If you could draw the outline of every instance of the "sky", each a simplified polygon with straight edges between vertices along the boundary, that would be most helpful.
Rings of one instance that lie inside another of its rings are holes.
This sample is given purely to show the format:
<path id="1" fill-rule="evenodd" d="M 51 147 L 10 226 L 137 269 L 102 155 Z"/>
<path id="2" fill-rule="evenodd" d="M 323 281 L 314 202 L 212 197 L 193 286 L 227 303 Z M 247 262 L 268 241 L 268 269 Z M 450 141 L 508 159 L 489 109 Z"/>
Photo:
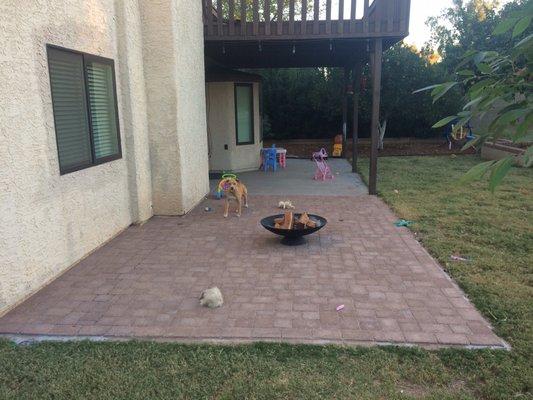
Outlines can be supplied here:
<path id="1" fill-rule="evenodd" d="M 411 0 L 410 33 L 410 35 L 405 39 L 407 43 L 415 45 L 419 49 L 430 39 L 430 31 L 425 23 L 429 16 L 438 16 L 442 10 L 449 7 L 453 4 L 452 0 Z M 363 12 L 363 0 L 356 1 L 357 6 L 356 11 L 357 18 L 362 18 Z M 332 18 L 336 19 L 335 13 L 338 12 L 339 0 L 332 0 Z M 344 15 L 350 15 L 351 2 L 344 0 Z M 500 0 L 500 6 L 513 0 Z M 324 19 L 326 15 L 322 15 L 321 18 Z M 322 5 L 325 1 L 321 0 Z"/>
<path id="2" fill-rule="evenodd" d="M 452 3 L 452 0 L 411 0 L 410 34 L 405 40 L 407 43 L 415 45 L 419 48 L 430 38 L 430 31 L 425 23 L 428 17 L 438 15 L 442 9 L 449 7 Z"/>
<path id="3" fill-rule="evenodd" d="M 428 17 L 439 15 L 441 10 L 452 5 L 452 0 L 411 0 L 410 34 L 405 40 L 407 43 L 416 45 L 419 49 L 430 37 L 430 32 L 425 23 Z M 500 3 L 505 4 L 511 0 L 505 0 Z"/>

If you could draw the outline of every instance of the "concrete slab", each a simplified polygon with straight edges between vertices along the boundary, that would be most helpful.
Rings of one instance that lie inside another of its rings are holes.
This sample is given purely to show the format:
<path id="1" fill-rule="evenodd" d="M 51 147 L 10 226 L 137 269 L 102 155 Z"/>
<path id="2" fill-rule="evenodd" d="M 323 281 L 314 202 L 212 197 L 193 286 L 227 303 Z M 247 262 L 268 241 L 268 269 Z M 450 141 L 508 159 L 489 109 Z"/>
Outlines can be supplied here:
<path id="1" fill-rule="evenodd" d="M 368 190 L 358 174 L 351 173 L 351 165 L 344 159 L 330 159 L 328 162 L 335 176 L 335 180 L 319 181 L 314 180 L 315 164 L 312 160 L 296 159 L 287 159 L 287 168 L 272 172 L 255 171 L 238 174 L 239 178 L 247 187 L 250 195 L 276 195 L 282 198 L 299 195 L 330 196 L 358 196 L 368 194 Z M 216 188 L 219 180 L 210 180 L 212 191 Z"/>

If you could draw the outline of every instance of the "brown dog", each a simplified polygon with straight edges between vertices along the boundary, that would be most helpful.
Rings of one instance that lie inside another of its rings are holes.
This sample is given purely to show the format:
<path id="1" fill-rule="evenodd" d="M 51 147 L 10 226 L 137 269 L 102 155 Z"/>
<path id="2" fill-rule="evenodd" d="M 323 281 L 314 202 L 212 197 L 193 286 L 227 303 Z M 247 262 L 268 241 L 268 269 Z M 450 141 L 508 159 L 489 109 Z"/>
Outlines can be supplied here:
<path id="1" fill-rule="evenodd" d="M 238 217 L 242 216 L 241 215 L 242 209 L 242 205 L 248 208 L 248 195 L 246 186 L 241 182 L 237 179 L 231 178 L 224 178 L 219 184 L 219 186 L 223 191 L 225 195 L 225 203 L 224 218 L 228 217 L 230 200 L 236 200 L 237 204 L 236 212 Z"/>

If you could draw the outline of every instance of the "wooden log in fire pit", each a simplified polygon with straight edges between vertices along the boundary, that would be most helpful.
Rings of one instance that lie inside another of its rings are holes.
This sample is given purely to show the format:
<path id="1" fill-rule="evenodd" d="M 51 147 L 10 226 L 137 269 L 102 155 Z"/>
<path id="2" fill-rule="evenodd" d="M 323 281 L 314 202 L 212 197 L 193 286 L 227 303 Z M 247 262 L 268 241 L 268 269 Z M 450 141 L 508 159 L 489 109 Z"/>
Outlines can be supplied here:
<path id="1" fill-rule="evenodd" d="M 293 212 L 290 211 L 286 211 L 283 218 L 279 218 L 275 219 L 275 228 L 280 229 L 285 229 L 289 230 L 293 229 L 297 229 L 316 228 L 316 222 L 310 219 L 308 214 L 305 212 L 300 215 L 300 217 L 295 220 Z"/>

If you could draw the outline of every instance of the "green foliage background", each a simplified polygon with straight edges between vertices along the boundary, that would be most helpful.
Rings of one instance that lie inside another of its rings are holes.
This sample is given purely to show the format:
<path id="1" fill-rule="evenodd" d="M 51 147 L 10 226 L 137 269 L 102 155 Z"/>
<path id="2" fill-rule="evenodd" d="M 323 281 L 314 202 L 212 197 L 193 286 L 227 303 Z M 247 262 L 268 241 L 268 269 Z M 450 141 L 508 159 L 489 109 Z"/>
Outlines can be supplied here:
<path id="1" fill-rule="evenodd" d="M 421 50 L 399 43 L 384 54 L 383 63 L 381 116 L 388 120 L 387 137 L 441 137 L 444 128 L 437 130 L 431 128 L 434 123 L 462 108 L 463 93 L 460 88 L 454 88 L 450 94 L 434 105 L 430 94 L 412 94 L 417 89 L 452 79 L 464 53 L 470 49 L 485 50 L 497 50 L 509 45 L 505 40 L 486 40 L 501 20 L 513 12 L 523 10 L 531 0 L 514 0 L 498 11 L 498 2 L 493 0 L 454 0 L 453 6 L 444 10 L 442 15 L 427 20 L 432 32 L 431 41 Z M 272 69 L 258 71 L 263 77 L 264 137 L 277 139 L 294 138 L 329 138 L 341 132 L 342 126 L 342 109 L 343 71 L 337 68 L 313 68 L 309 69 Z M 361 94 L 359 137 L 369 137 L 371 96 L 370 74 L 367 66 L 364 72 L 364 79 L 367 83 Z M 435 50 L 442 59 L 438 62 L 430 62 Z M 348 137 L 352 129 L 349 113 Z M 351 95 L 348 107 L 352 110 Z"/>
<path id="2" fill-rule="evenodd" d="M 259 73 L 263 74 L 264 127 L 265 137 L 272 137 L 277 139 L 290 138 L 329 138 L 342 131 L 342 104 L 343 70 L 338 68 L 317 68 L 315 69 L 279 69 L 263 70 Z M 429 82 L 438 82 L 445 70 L 441 64 L 430 64 L 425 57 L 412 48 L 400 43 L 384 54 L 382 86 L 382 117 L 388 120 L 387 137 L 409 136 L 428 137 L 438 134 L 430 128 L 435 121 L 451 113 L 458 107 L 460 94 L 455 102 L 450 96 L 445 103 L 433 105 L 430 95 L 412 95 L 413 91 L 424 86 Z M 363 88 L 361 93 L 360 116 L 360 137 L 369 137 L 371 98 L 370 74 L 367 66 L 363 74 Z M 352 110 L 352 99 L 350 95 L 348 108 Z M 350 119 L 347 131 L 352 129 Z"/>

